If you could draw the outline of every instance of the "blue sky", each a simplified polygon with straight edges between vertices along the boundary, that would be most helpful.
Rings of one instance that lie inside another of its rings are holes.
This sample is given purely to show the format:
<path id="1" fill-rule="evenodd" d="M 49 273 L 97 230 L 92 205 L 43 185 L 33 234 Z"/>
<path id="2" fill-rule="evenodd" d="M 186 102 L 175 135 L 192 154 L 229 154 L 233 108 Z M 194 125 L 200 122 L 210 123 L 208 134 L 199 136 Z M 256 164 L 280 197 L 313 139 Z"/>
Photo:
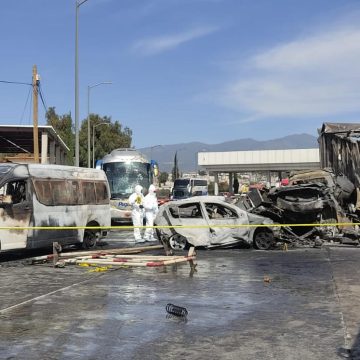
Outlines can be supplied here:
<path id="1" fill-rule="evenodd" d="M 133 146 L 140 147 L 196 141 L 212 144 L 241 138 L 270 139 L 296 133 L 316 134 L 316 130 L 324 122 L 360 122 L 360 2 L 355 0 L 118 0 L 89 0 L 79 8 L 79 41 L 80 119 L 87 117 L 87 86 L 110 80 L 113 85 L 102 85 L 91 90 L 91 112 L 109 116 L 133 130 Z M 59 114 L 74 113 L 74 66 L 75 0 L 19 0 L 2 2 L 0 17 L 0 80 L 30 82 L 33 63 L 37 65 L 47 106 L 54 106 Z M 29 88 L 25 86 L 0 84 L 0 124 L 31 124 L 30 105 L 25 106 Z M 44 124 L 44 110 L 40 103 L 40 124 Z"/>

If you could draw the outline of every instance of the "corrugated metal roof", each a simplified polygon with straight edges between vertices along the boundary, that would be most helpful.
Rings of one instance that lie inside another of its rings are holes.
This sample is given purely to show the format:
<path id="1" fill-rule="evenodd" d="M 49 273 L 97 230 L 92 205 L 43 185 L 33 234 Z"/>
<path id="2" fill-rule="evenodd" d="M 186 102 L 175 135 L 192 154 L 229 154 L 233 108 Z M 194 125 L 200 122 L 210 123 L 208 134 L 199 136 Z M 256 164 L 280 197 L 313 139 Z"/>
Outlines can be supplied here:
<path id="1" fill-rule="evenodd" d="M 33 125 L 0 125 L 0 152 L 8 154 L 19 153 L 24 152 L 33 153 Z M 65 151 L 69 151 L 68 147 L 61 138 L 56 132 L 52 126 L 42 125 L 38 126 L 39 132 L 39 148 L 41 149 L 41 132 L 47 132 L 49 136 L 57 142 Z"/>

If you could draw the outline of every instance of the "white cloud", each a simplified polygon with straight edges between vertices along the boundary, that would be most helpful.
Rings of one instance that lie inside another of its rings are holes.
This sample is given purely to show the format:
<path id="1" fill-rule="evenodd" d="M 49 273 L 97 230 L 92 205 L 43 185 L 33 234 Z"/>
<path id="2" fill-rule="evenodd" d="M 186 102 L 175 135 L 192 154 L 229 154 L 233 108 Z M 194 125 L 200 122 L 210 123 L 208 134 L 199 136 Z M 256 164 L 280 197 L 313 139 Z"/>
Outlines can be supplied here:
<path id="1" fill-rule="evenodd" d="M 180 45 L 198 38 L 203 37 L 212 33 L 219 29 L 216 27 L 199 27 L 188 31 L 176 34 L 170 35 L 166 35 L 157 37 L 149 38 L 141 40 L 134 44 L 133 50 L 137 51 L 144 55 L 152 55 L 176 48 Z"/>
<path id="2" fill-rule="evenodd" d="M 240 79 L 228 85 L 222 95 L 223 103 L 244 113 L 248 113 L 250 118 L 254 119 L 277 116 L 292 117 L 304 117 L 337 115 L 360 111 L 360 27 L 338 27 L 338 28 L 312 35 L 306 38 L 279 45 L 248 59 L 245 71 L 240 75 Z"/>

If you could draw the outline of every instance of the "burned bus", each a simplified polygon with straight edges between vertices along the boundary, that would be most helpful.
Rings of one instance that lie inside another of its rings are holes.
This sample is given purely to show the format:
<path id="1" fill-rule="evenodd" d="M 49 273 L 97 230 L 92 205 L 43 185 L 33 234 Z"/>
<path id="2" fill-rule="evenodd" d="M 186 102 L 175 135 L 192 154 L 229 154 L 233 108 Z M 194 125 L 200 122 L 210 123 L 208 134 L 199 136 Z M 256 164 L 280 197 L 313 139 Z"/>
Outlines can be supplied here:
<path id="1" fill-rule="evenodd" d="M 60 245 L 75 244 L 80 245 L 84 248 L 94 247 L 99 239 L 106 235 L 110 222 L 109 187 L 105 173 L 100 170 L 56 165 L 2 163 L 0 167 L 0 251 L 46 247 L 57 241 Z"/>

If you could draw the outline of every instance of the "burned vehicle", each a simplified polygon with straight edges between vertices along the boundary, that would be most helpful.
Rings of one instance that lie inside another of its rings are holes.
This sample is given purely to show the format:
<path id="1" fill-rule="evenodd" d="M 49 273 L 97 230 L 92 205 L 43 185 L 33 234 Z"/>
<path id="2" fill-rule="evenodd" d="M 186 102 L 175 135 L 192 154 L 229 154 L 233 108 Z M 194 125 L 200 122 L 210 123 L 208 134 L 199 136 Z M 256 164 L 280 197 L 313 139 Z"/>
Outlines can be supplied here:
<path id="1" fill-rule="evenodd" d="M 156 229 L 158 238 L 166 249 L 184 249 L 189 246 L 209 248 L 222 247 L 232 247 L 240 243 L 244 243 L 252 245 L 256 248 L 265 250 L 270 248 L 275 244 L 277 236 L 278 228 L 274 227 L 271 219 L 258 215 L 249 213 L 232 204 L 227 203 L 215 196 L 197 196 L 191 198 L 170 202 L 161 206 L 155 220 L 154 224 L 161 227 Z"/>
<path id="2" fill-rule="evenodd" d="M 350 239 L 351 241 L 358 238 L 358 231 L 355 226 L 348 225 L 344 226 L 337 226 L 331 224 L 344 223 L 350 223 L 358 218 L 357 211 L 357 194 L 354 184 L 341 174 L 337 175 L 327 169 L 323 170 L 307 171 L 294 173 L 290 177 L 288 186 L 270 189 L 270 191 L 262 194 L 258 191 L 253 191 L 238 205 L 253 213 L 269 217 L 274 221 L 286 225 L 281 228 L 280 239 L 287 242 L 306 243 L 318 240 L 335 240 L 342 241 Z"/>

